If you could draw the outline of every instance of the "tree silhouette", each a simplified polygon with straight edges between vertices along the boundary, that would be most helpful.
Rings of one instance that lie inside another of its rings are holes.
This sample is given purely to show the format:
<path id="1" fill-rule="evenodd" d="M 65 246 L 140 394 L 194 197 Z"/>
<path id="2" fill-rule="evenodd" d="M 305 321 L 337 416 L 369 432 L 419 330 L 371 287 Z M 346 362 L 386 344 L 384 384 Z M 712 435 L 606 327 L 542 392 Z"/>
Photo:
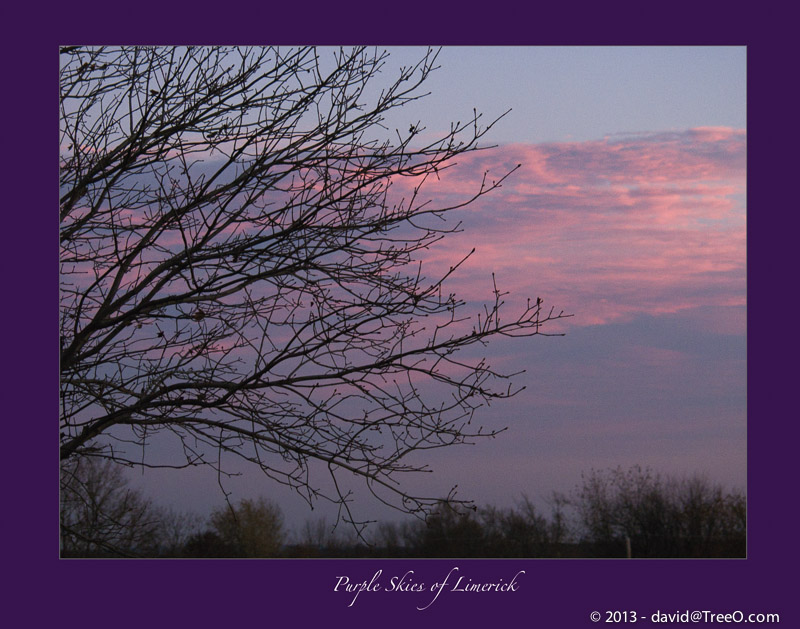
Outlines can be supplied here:
<path id="1" fill-rule="evenodd" d="M 284 540 L 283 519 L 279 507 L 262 498 L 256 500 L 243 499 L 235 506 L 229 504 L 212 512 L 210 519 L 213 530 L 219 537 L 224 545 L 232 550 L 231 556 L 242 557 L 273 557 L 279 554 Z"/>
<path id="2" fill-rule="evenodd" d="M 508 374 L 496 372 L 483 358 L 464 357 L 461 349 L 484 346 L 492 337 L 544 335 L 543 325 L 566 315 L 545 309 L 538 297 L 514 316 L 501 315 L 504 294 L 496 287 L 479 313 L 467 313 L 465 303 L 447 291 L 446 281 L 466 257 L 435 277 L 426 277 L 421 261 L 426 251 L 459 226 L 446 216 L 499 187 L 514 169 L 489 177 L 457 200 L 437 206 L 422 193 L 463 155 L 483 147 L 478 142 L 497 120 L 484 125 L 478 112 L 432 140 L 419 120 L 388 129 L 388 115 L 398 116 L 403 105 L 421 98 L 420 87 L 435 69 L 437 52 L 429 50 L 381 88 L 387 53 L 359 48 L 330 53 L 316 49 L 159 47 L 83 48 L 61 48 L 60 275 L 61 460 L 101 456 L 134 465 L 180 467 L 209 465 L 225 475 L 227 454 L 252 462 L 269 477 L 297 489 L 310 503 L 324 497 L 340 504 L 342 517 L 352 522 L 347 476 L 360 477 L 380 500 L 405 511 L 424 515 L 440 500 L 406 493 L 397 475 L 426 469 L 406 456 L 416 451 L 465 443 L 500 431 L 471 425 L 475 410 L 489 401 L 517 394 Z M 157 434 L 174 437 L 176 458 L 159 460 L 146 446 Z"/>
<path id="3" fill-rule="evenodd" d="M 574 500 L 583 539 L 597 546 L 597 552 L 611 556 L 618 554 L 625 544 L 625 537 L 631 542 L 633 557 L 683 557 L 744 556 L 746 548 L 746 497 L 738 491 L 726 492 L 722 487 L 698 475 L 682 478 L 663 476 L 648 468 L 634 466 L 627 470 L 619 468 L 582 474 L 582 484 L 576 491 Z"/>
<path id="4" fill-rule="evenodd" d="M 154 553 L 160 537 L 163 514 L 136 490 L 129 487 L 121 467 L 112 461 L 89 458 L 76 458 L 62 464 L 61 474 L 60 529 L 61 556 L 134 556 Z"/>

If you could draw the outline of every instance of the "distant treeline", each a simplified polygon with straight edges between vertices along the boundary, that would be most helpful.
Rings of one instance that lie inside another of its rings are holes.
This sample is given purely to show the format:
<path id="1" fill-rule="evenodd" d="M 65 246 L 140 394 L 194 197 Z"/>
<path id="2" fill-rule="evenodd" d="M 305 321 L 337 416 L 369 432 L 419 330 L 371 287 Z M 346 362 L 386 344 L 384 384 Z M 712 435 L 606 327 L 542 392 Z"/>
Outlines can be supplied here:
<path id="1" fill-rule="evenodd" d="M 542 511 L 526 498 L 511 508 L 480 507 L 460 512 L 443 503 L 427 520 L 375 523 L 358 534 L 344 522 L 335 527 L 322 520 L 308 521 L 301 530 L 287 531 L 279 508 L 267 499 L 247 500 L 215 510 L 208 519 L 160 510 L 129 487 L 120 473 L 109 464 L 93 465 L 67 471 L 76 483 L 62 483 L 61 540 L 62 557 L 99 557 L 124 556 L 180 558 L 288 557 L 292 558 L 373 557 L 619 558 L 746 557 L 746 499 L 742 493 L 728 490 L 699 476 L 679 479 L 638 467 L 591 472 L 582 476 L 581 483 L 569 495 L 553 494 Z"/>

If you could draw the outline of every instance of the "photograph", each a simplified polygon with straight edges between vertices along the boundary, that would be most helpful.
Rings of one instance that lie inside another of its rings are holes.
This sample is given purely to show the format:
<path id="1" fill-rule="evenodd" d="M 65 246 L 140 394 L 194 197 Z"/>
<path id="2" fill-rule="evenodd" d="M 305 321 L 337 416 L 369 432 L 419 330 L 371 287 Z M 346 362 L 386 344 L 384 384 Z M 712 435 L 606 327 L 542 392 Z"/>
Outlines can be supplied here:
<path id="1" fill-rule="evenodd" d="M 60 50 L 60 540 L 62 557 L 746 557 L 746 47 L 352 47 L 63 46 Z"/>

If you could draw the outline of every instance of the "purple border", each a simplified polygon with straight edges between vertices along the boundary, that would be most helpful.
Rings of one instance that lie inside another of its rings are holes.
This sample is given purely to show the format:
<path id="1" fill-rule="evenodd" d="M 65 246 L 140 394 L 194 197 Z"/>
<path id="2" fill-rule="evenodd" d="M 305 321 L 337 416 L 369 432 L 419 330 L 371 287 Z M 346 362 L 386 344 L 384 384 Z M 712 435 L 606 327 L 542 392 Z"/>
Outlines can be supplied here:
<path id="1" fill-rule="evenodd" d="M 771 14 L 768 20 L 728 5 L 692 4 L 685 11 L 677 3 L 650 8 L 645 18 L 639 3 L 628 14 L 610 14 L 610 5 L 593 2 L 591 12 L 576 9 L 511 8 L 461 4 L 450 7 L 405 4 L 391 11 L 371 2 L 360 12 L 353 4 L 329 3 L 304 24 L 287 9 L 264 3 L 226 16 L 224 4 L 175 6 L 98 3 L 94 9 L 69 4 L 62 9 L 33 5 L 5 9 L 10 41 L 3 42 L 4 180 L 13 200 L 4 205 L 12 227 L 4 232 L 8 294 L 3 315 L 12 345 L 5 354 L 10 376 L 2 419 L 12 427 L 6 475 L 5 517 L 9 608 L 3 615 L 15 626 L 145 627 L 268 626 L 291 620 L 295 625 L 438 626 L 444 621 L 470 626 L 586 627 L 590 611 L 627 610 L 645 614 L 691 610 L 780 613 L 783 623 L 791 622 L 790 591 L 794 530 L 787 512 L 797 474 L 788 457 L 797 425 L 788 415 L 788 341 L 793 335 L 784 320 L 789 285 L 782 277 L 790 263 L 787 236 L 794 235 L 787 207 L 797 204 L 777 184 L 789 181 L 792 146 L 782 127 L 793 128 L 787 84 L 796 82 L 782 72 L 789 59 L 790 17 Z M 55 438 L 57 391 L 56 232 L 46 213 L 54 204 L 58 43 L 140 42 L 151 43 L 264 42 L 273 43 L 488 44 L 715 44 L 748 45 L 749 175 L 748 253 L 749 273 L 749 558 L 745 560 L 650 561 L 574 560 L 459 560 L 130 561 L 61 561 L 57 559 Z M 459 594 L 447 592 L 424 613 L 414 609 L 428 596 L 408 593 L 363 593 L 350 609 L 346 596 L 332 591 L 338 575 L 367 580 L 380 568 L 385 581 L 413 569 L 415 578 L 429 584 L 442 578 L 455 566 L 474 581 L 508 580 L 524 569 L 517 593 Z"/>

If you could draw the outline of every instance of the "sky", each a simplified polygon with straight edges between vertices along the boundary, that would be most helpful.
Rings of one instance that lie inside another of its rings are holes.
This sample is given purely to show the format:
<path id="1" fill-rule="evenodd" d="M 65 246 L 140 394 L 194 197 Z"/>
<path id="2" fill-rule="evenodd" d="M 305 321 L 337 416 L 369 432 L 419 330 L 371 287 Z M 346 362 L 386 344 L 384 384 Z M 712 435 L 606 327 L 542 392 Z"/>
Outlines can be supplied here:
<path id="1" fill-rule="evenodd" d="M 425 86 L 431 95 L 403 110 L 388 126 L 422 122 L 424 138 L 447 130 L 451 121 L 468 119 L 474 106 L 489 121 L 512 109 L 486 136 L 493 149 L 464 156 L 426 193 L 437 200 L 460 199 L 477 185 L 485 170 L 501 175 L 518 164 L 522 165 L 499 189 L 458 213 L 464 230 L 444 240 L 423 260 L 432 274 L 475 248 L 475 253 L 453 279 L 449 288 L 476 310 L 491 297 L 493 272 L 512 312 L 531 297 L 574 316 L 552 326 L 561 336 L 497 342 L 486 351 L 491 363 L 507 371 L 525 370 L 515 381 L 526 389 L 511 399 L 481 410 L 480 420 L 485 426 L 509 428 L 494 439 L 426 454 L 434 473 L 408 480 L 409 487 L 443 495 L 457 483 L 459 497 L 509 507 L 524 495 L 542 501 L 553 491 L 569 492 L 589 470 L 638 465 L 676 476 L 700 474 L 727 487 L 746 489 L 746 55 L 744 47 L 454 47 L 441 50 L 438 69 Z M 159 503 L 203 513 L 223 502 L 215 475 L 203 469 L 172 474 L 149 470 L 133 480 Z M 225 483 L 234 499 L 262 495 L 277 501 L 293 526 L 310 517 L 335 517 L 323 508 L 311 514 L 299 498 L 245 468 L 242 476 Z M 390 49 L 387 82 L 396 66 L 417 61 L 423 49 Z M 398 519 L 363 498 L 357 507 L 367 517 Z"/>

